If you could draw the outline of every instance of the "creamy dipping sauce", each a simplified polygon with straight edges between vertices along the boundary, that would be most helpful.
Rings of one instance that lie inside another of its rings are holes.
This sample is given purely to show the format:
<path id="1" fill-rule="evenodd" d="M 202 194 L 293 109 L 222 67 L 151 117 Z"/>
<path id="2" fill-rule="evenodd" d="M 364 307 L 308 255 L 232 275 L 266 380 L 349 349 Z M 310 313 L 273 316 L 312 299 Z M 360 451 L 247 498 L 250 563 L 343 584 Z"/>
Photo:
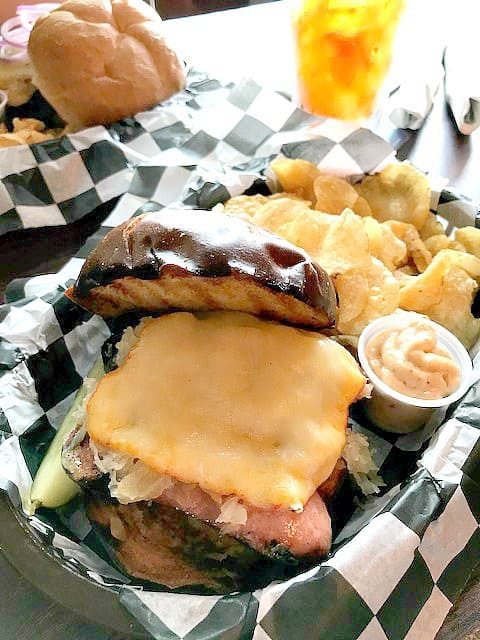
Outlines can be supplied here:
<path id="1" fill-rule="evenodd" d="M 381 332 L 370 339 L 366 345 L 365 354 L 374 373 L 387 385 L 394 390 L 407 396 L 424 400 L 433 400 L 449 396 L 458 388 L 461 380 L 460 368 L 448 351 L 438 346 L 434 328 L 424 321 L 418 319 L 406 324 L 392 327 Z"/>

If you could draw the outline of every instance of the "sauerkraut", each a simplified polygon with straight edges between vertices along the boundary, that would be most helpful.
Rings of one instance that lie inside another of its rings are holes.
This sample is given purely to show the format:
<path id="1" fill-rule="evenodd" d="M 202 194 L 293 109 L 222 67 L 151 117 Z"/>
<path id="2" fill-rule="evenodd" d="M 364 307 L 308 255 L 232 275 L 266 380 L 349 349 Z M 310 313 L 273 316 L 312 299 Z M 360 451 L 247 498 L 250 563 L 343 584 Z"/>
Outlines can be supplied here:
<path id="1" fill-rule="evenodd" d="M 247 521 L 247 512 L 245 507 L 240 503 L 238 497 L 232 496 L 221 501 L 221 507 L 219 516 L 215 520 L 216 523 L 226 523 L 236 525 L 244 525 Z"/>
<path id="2" fill-rule="evenodd" d="M 145 317 L 134 327 L 129 326 L 125 329 L 120 340 L 117 344 L 117 354 L 115 360 L 117 366 L 120 366 L 124 361 L 130 351 L 137 341 L 141 331 L 147 321 L 151 319 L 150 317 Z"/>
<path id="3" fill-rule="evenodd" d="M 96 466 L 103 473 L 108 474 L 110 478 L 108 486 L 111 496 L 115 498 L 122 504 L 128 504 L 134 502 L 152 500 L 162 495 L 165 490 L 173 485 L 173 481 L 169 476 L 158 474 L 151 470 L 142 462 L 130 456 L 112 451 L 96 443 L 90 438 L 90 447 L 93 452 Z"/>
<path id="4" fill-rule="evenodd" d="M 376 494 L 385 483 L 378 473 L 378 467 L 375 463 L 370 452 L 368 438 L 364 435 L 347 428 L 347 437 L 345 447 L 343 451 L 342 456 L 346 462 L 348 471 L 353 477 L 364 495 Z"/>

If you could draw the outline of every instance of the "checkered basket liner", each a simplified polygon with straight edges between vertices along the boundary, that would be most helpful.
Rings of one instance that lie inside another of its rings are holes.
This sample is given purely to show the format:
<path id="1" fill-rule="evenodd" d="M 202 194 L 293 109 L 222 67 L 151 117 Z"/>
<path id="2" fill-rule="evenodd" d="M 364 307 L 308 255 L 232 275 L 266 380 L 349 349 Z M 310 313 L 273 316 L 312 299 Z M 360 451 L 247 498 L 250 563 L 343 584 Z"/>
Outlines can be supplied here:
<path id="1" fill-rule="evenodd" d="M 372 432 L 351 419 L 351 427 L 368 435 L 386 490 L 359 507 L 336 537 L 330 558 L 305 573 L 250 593 L 215 596 L 191 595 L 138 585 L 111 562 L 106 543 L 91 526 L 78 499 L 58 510 L 29 519 L 30 530 L 61 562 L 85 578 L 115 589 L 120 599 L 154 637 L 163 640 L 247 640 L 289 640 L 293 638 L 336 640 L 433 640 L 449 610 L 461 592 L 480 558 L 480 385 L 476 382 L 454 411 L 416 433 L 399 436 Z M 164 133 L 160 158 L 136 167 L 128 190 L 99 230 L 58 274 L 16 281 L 8 288 L 8 303 L 0 308 L 0 484 L 20 510 L 20 497 L 28 495 L 32 479 L 46 449 L 110 330 L 103 320 L 73 305 L 62 294 L 68 282 L 77 275 L 87 253 L 110 228 L 139 213 L 168 206 L 209 207 L 238 193 L 267 192 L 275 186 L 268 171 L 269 160 L 278 153 L 307 159 L 341 175 L 357 176 L 375 170 L 392 160 L 392 149 L 372 132 L 312 118 L 281 97 L 249 81 L 228 88 L 204 77 L 196 96 L 183 104 L 185 119 Z M 433 191 L 432 208 L 449 229 L 475 223 L 476 205 L 450 191 Z M 480 362 L 475 358 L 475 379 L 480 378 Z"/>
<path id="2" fill-rule="evenodd" d="M 228 85 L 208 78 L 201 72 L 192 70 L 188 73 L 186 89 L 155 108 L 107 126 L 97 126 L 37 144 L 14 146 L 0 149 L 0 234 L 22 229 L 70 224 L 90 213 L 101 204 L 121 195 L 129 188 L 135 166 L 158 157 L 166 157 L 165 151 L 179 146 L 191 165 L 205 159 L 214 143 L 213 137 L 195 127 L 193 115 L 206 92 L 210 95 L 228 90 Z M 174 161 L 175 153 L 167 162 Z"/>

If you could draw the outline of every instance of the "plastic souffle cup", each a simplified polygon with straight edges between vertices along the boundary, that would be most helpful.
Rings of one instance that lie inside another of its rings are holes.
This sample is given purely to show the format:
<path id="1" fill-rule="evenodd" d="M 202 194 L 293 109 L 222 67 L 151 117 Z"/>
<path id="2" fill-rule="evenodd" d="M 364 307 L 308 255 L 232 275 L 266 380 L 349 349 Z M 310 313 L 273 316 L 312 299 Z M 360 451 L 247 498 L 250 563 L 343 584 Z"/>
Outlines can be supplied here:
<path id="1" fill-rule="evenodd" d="M 398 433 L 407 433 L 421 429 L 436 411 L 449 405 L 461 398 L 471 385 L 473 368 L 469 354 L 461 342 L 448 330 L 424 316 L 409 312 L 402 312 L 379 318 L 368 325 L 363 331 L 359 338 L 358 349 L 358 358 L 363 369 L 373 386 L 371 397 L 362 400 L 363 409 L 370 421 L 376 426 L 386 431 Z M 435 330 L 438 346 L 448 351 L 460 369 L 460 383 L 453 393 L 445 397 L 434 399 L 424 399 L 416 398 L 400 393 L 383 382 L 373 371 L 366 356 L 366 346 L 375 335 L 388 329 L 411 323 L 413 316 L 416 320 L 420 319 Z"/>

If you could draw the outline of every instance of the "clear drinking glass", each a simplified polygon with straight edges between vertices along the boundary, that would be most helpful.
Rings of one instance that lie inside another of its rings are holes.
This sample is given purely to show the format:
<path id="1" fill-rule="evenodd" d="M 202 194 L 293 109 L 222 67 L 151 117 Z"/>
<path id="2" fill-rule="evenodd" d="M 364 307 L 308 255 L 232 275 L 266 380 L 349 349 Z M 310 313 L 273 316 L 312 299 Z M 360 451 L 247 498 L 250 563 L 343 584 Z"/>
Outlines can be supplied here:
<path id="1" fill-rule="evenodd" d="M 316 114 L 346 120 L 356 120 L 372 116 L 376 97 L 390 66 L 396 29 L 406 0 L 294 0 L 292 12 L 299 101 L 306 110 Z"/>

